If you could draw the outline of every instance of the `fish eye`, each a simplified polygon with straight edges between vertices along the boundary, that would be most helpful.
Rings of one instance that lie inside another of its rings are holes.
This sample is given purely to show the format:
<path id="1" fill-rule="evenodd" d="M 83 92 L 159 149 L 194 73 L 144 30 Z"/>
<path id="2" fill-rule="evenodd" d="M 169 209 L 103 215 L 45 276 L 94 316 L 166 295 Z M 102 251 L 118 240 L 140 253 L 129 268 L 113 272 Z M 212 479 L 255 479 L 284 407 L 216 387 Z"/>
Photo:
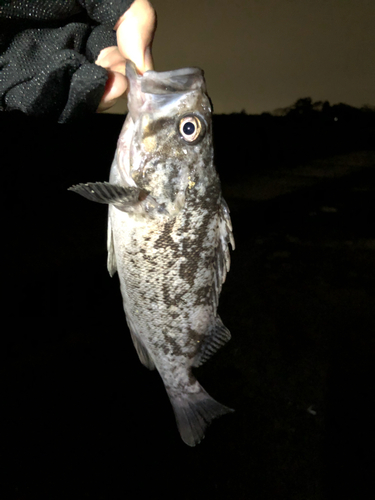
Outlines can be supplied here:
<path id="1" fill-rule="evenodd" d="M 203 133 L 204 129 L 202 125 L 202 121 L 195 115 L 186 115 L 180 119 L 179 126 L 179 131 L 181 136 L 185 142 L 190 143 L 196 143 L 199 138 Z"/>

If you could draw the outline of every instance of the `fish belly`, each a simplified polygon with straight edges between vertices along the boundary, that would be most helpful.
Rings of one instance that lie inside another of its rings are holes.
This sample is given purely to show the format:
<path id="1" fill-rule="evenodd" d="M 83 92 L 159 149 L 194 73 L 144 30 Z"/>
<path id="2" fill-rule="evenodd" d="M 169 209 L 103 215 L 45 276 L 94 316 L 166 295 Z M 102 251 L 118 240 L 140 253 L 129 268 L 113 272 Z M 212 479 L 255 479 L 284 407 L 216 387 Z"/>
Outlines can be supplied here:
<path id="1" fill-rule="evenodd" d="M 199 343 L 205 335 L 215 313 L 211 298 L 211 290 L 213 279 L 213 265 L 207 265 L 208 259 L 201 266 L 197 265 L 197 253 L 188 254 L 172 235 L 169 239 L 171 244 L 161 236 L 167 232 L 165 224 L 136 220 L 127 214 L 117 210 L 111 218 L 117 266 L 125 310 L 128 320 L 132 324 L 136 334 L 141 338 L 154 357 L 165 356 L 167 352 L 177 355 L 186 356 L 190 362 L 199 348 Z"/>

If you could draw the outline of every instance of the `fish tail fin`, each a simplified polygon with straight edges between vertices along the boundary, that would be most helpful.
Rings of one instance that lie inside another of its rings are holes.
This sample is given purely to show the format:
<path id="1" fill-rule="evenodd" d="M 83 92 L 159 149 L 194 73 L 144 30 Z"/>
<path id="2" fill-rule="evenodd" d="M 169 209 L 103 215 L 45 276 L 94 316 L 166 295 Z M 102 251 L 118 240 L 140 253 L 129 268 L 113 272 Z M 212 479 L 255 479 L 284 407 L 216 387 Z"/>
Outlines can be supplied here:
<path id="1" fill-rule="evenodd" d="M 212 398 L 197 381 L 194 385 L 200 389 L 196 392 L 187 392 L 176 395 L 167 391 L 172 404 L 179 432 L 183 441 L 188 445 L 193 447 L 201 442 L 205 435 L 206 429 L 214 419 L 222 415 L 235 411 L 221 404 Z"/>

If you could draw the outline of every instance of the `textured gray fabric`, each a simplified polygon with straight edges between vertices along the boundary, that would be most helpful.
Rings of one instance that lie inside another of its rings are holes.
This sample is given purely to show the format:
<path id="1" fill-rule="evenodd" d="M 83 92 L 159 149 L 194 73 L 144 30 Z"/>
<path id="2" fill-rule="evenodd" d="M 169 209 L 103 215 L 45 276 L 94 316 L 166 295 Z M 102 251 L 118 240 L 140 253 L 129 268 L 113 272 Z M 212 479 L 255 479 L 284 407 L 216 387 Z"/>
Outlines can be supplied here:
<path id="1" fill-rule="evenodd" d="M 107 71 L 94 63 L 101 50 L 106 47 L 116 45 L 116 37 L 113 28 L 119 18 L 131 4 L 133 0 L 1 0 L 0 5 L 0 111 L 19 110 L 29 115 L 50 117 L 62 123 L 66 122 L 96 111 L 103 93 L 107 79 Z"/>

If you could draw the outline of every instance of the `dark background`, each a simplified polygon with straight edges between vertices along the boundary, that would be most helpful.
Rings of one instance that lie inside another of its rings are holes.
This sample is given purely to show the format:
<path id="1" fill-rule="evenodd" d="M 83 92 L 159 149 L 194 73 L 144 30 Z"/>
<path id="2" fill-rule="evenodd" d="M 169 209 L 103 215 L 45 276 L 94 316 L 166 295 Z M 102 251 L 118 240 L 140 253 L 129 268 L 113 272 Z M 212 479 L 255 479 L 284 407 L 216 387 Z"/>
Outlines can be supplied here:
<path id="1" fill-rule="evenodd" d="M 74 183 L 107 180 L 123 116 L 97 115 L 73 125 L 60 125 L 15 114 L 0 114 L 1 145 L 3 258 L 2 275 L 1 393 L 3 421 L 1 447 L 5 465 L 0 486 L 1 499 L 112 499 L 137 495 L 170 498 L 275 499 L 302 500 L 371 498 L 375 491 L 374 429 L 375 225 L 375 128 L 368 115 L 334 115 L 315 114 L 312 103 L 299 114 L 297 102 L 284 117 L 235 115 L 214 117 L 216 160 L 233 223 L 237 248 L 232 254 L 232 268 L 222 289 L 219 312 L 233 339 L 196 373 L 200 382 L 213 397 L 237 411 L 214 422 L 200 445 L 189 449 L 179 438 L 173 413 L 159 376 L 140 365 L 126 326 L 117 276 L 111 279 L 106 268 L 106 206 L 91 203 L 66 190 Z"/>

